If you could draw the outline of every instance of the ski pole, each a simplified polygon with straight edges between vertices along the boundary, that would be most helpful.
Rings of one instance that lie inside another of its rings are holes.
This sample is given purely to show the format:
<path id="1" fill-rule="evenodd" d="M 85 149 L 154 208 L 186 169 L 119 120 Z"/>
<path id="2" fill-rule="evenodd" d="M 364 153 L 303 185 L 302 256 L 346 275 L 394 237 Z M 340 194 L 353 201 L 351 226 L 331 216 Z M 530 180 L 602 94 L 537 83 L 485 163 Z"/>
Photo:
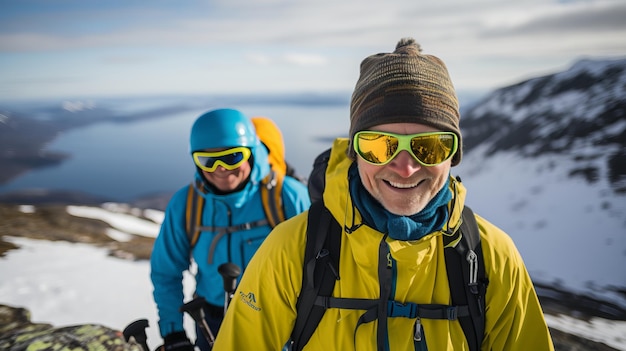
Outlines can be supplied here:
<path id="1" fill-rule="evenodd" d="M 223 279 L 224 289 L 225 293 L 224 310 L 224 315 L 225 315 L 229 304 L 236 289 L 237 282 L 236 279 L 240 275 L 241 271 L 240 267 L 233 263 L 230 262 L 222 264 L 218 267 L 218 271 Z"/>
<path id="2" fill-rule="evenodd" d="M 206 303 L 206 300 L 202 297 L 197 297 L 192 300 L 186 303 L 180 307 L 180 312 L 187 312 L 194 320 L 199 326 L 211 349 L 212 349 L 215 339 L 215 338 L 205 318 L 203 307 Z"/>
<path id="3" fill-rule="evenodd" d="M 145 329 L 149 326 L 148 319 L 140 319 L 129 324 L 123 331 L 123 335 L 126 341 L 129 342 L 132 336 L 136 342 L 140 344 L 144 351 L 150 351 L 147 344 L 147 337 Z"/>
<path id="4" fill-rule="evenodd" d="M 206 304 L 206 301 L 203 297 L 199 296 L 179 307 L 180 311 L 188 313 L 194 320 L 200 328 L 211 349 L 215 341 L 215 337 L 206 321 L 203 308 Z M 236 289 L 236 279 L 240 274 L 241 270 L 238 265 L 231 263 L 224 263 L 218 267 L 218 272 L 222 275 L 225 293 L 224 312 L 225 314 L 232 295 Z"/>

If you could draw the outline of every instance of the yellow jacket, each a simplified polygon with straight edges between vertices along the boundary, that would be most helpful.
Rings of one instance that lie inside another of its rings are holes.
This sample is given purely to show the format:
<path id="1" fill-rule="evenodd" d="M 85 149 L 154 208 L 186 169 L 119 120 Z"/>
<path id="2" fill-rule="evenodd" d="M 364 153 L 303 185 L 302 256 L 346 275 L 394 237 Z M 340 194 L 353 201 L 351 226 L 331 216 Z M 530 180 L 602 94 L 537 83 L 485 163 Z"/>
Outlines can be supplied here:
<path id="1" fill-rule="evenodd" d="M 307 213 L 303 213 L 276 227 L 253 257 L 240 283 L 219 331 L 214 350 L 280 350 L 289 339 L 296 316 L 296 302 L 301 288 L 307 220 Z M 553 350 L 551 338 L 532 283 L 521 257 L 509 236 L 483 218 L 476 216 L 480 231 L 488 284 L 486 299 L 486 324 L 482 350 Z M 438 230 L 416 241 L 399 241 L 387 237 L 390 253 L 397 263 L 397 278 L 394 301 L 426 304 L 450 304 L 451 300 L 442 244 L 442 233 Z M 362 226 L 350 234 L 343 232 L 339 270 L 340 279 L 336 283 L 333 293 L 335 297 L 376 299 L 379 293 L 378 268 L 378 246 L 383 234 L 367 226 Z M 327 310 L 317 329 L 303 350 L 330 350 L 376 350 L 376 321 L 363 324 L 356 329 L 358 319 L 363 311 L 331 308 Z M 347 173 L 351 162 L 345 155 L 348 140 L 338 139 L 334 144 L 326 175 L 326 185 L 323 196 L 325 204 L 338 222 L 350 226 L 361 221 L 360 213 L 354 213 L 348 189 Z M 459 321 L 421 319 L 428 350 L 469 350 Z M 415 319 L 399 318 L 388 318 L 389 350 L 414 350 L 413 336 Z M 465 199 L 465 188 L 451 177 L 451 189 L 456 188 L 454 207 L 450 211 L 452 228 L 458 224 Z"/>

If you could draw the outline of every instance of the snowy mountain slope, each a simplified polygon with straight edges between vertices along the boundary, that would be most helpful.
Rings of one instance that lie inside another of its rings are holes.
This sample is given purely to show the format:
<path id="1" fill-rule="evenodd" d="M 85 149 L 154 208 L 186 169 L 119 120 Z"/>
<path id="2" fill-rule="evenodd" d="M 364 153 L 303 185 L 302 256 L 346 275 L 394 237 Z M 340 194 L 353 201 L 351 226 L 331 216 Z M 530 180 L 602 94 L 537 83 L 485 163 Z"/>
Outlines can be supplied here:
<path id="1" fill-rule="evenodd" d="M 568 176 L 581 178 L 592 184 L 602 180 L 608 181 L 615 193 L 626 194 L 626 59 L 613 61 L 580 61 L 567 71 L 549 76 L 537 78 L 498 90 L 477 104 L 463 115 L 461 122 L 466 153 L 484 145 L 483 155 L 487 156 L 502 152 L 510 152 L 526 158 L 549 155 L 558 155 L 560 160 L 570 159 L 575 161 L 568 166 Z"/>
<path id="2" fill-rule="evenodd" d="M 555 287 L 566 288 L 626 305 L 626 222 L 626 60 L 602 61 L 583 60 L 564 72 L 533 79 L 496 91 L 463 113 L 461 120 L 465 146 L 463 162 L 452 171 L 461 176 L 469 191 L 468 202 L 478 213 L 501 227 L 512 236 L 524 258 L 534 280 Z"/>

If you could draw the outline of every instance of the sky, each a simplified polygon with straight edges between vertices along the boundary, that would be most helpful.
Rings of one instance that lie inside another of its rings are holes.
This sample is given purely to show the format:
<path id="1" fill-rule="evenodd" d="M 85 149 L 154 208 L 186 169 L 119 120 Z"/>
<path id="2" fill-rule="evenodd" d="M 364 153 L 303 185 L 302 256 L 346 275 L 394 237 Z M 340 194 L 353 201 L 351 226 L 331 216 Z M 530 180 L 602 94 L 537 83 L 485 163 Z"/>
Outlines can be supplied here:
<path id="1" fill-rule="evenodd" d="M 149 263 L 145 261 L 130 261 L 108 256 L 106 249 L 88 245 L 63 242 L 53 242 L 5 236 L 6 239 L 20 246 L 20 250 L 13 250 L 0 260 L 0 304 L 29 308 L 32 322 L 50 323 L 57 327 L 96 323 L 115 329 L 122 330 L 133 321 L 146 318 L 151 326 L 146 329 L 148 345 L 152 351 L 163 342 L 158 333 L 156 308 L 152 300 L 152 288 L 149 278 Z M 143 214 L 152 221 L 140 219 L 126 213 L 123 205 L 109 204 L 105 207 L 67 206 L 68 213 L 80 217 L 100 219 L 112 225 L 109 235 L 116 240 L 127 240 L 130 235 L 157 236 L 159 224 L 163 217 L 163 212 L 151 210 Z M 585 321 L 566 316 L 545 315 L 548 325 L 563 331 L 604 343 L 619 350 L 626 350 L 626 321 L 610 321 L 599 317 Z M 187 296 L 191 297 L 193 290 L 191 276 L 187 274 L 184 278 Z M 192 319 L 186 315 L 185 326 L 189 336 L 195 337 Z M 33 212 L 38 209 L 31 206 L 21 206 L 22 212 Z M 36 262 L 46 264 L 32 264 Z"/>
<path id="2" fill-rule="evenodd" d="M 433 2 L 406 0 L 375 1 L 293 0 L 142 1 L 134 0 L 87 1 L 6 0 L 0 2 L 0 100 L 69 99 L 109 96 L 129 96 L 175 94 L 205 94 L 315 92 L 351 92 L 357 79 L 360 61 L 368 55 L 392 51 L 400 38 L 413 37 L 421 44 L 424 53 L 436 55 L 445 61 L 457 90 L 479 93 L 506 86 L 530 78 L 562 71 L 581 58 L 626 58 L 626 3 L 622 0 L 524 0 L 512 1 L 490 0 L 444 0 Z"/>

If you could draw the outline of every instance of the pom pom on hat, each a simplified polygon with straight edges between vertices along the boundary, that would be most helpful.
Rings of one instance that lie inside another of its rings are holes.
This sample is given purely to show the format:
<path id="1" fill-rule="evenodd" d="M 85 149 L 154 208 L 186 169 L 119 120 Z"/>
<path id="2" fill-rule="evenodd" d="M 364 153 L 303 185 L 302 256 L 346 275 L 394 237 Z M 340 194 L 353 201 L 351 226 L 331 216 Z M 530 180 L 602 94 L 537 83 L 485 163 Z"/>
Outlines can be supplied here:
<path id="1" fill-rule="evenodd" d="M 396 123 L 417 123 L 431 126 L 439 130 L 452 132 L 457 135 L 459 142 L 459 149 L 452 159 L 453 166 L 460 163 L 462 155 L 462 141 L 459 124 L 460 116 L 458 100 L 445 64 L 435 56 L 422 54 L 421 46 L 412 38 L 402 38 L 397 44 L 394 53 L 381 53 L 369 56 L 362 61 L 360 68 L 360 75 L 351 98 L 350 113 L 350 143 L 356 132 L 381 124 Z M 353 160 L 356 156 L 351 145 L 347 153 Z"/>

